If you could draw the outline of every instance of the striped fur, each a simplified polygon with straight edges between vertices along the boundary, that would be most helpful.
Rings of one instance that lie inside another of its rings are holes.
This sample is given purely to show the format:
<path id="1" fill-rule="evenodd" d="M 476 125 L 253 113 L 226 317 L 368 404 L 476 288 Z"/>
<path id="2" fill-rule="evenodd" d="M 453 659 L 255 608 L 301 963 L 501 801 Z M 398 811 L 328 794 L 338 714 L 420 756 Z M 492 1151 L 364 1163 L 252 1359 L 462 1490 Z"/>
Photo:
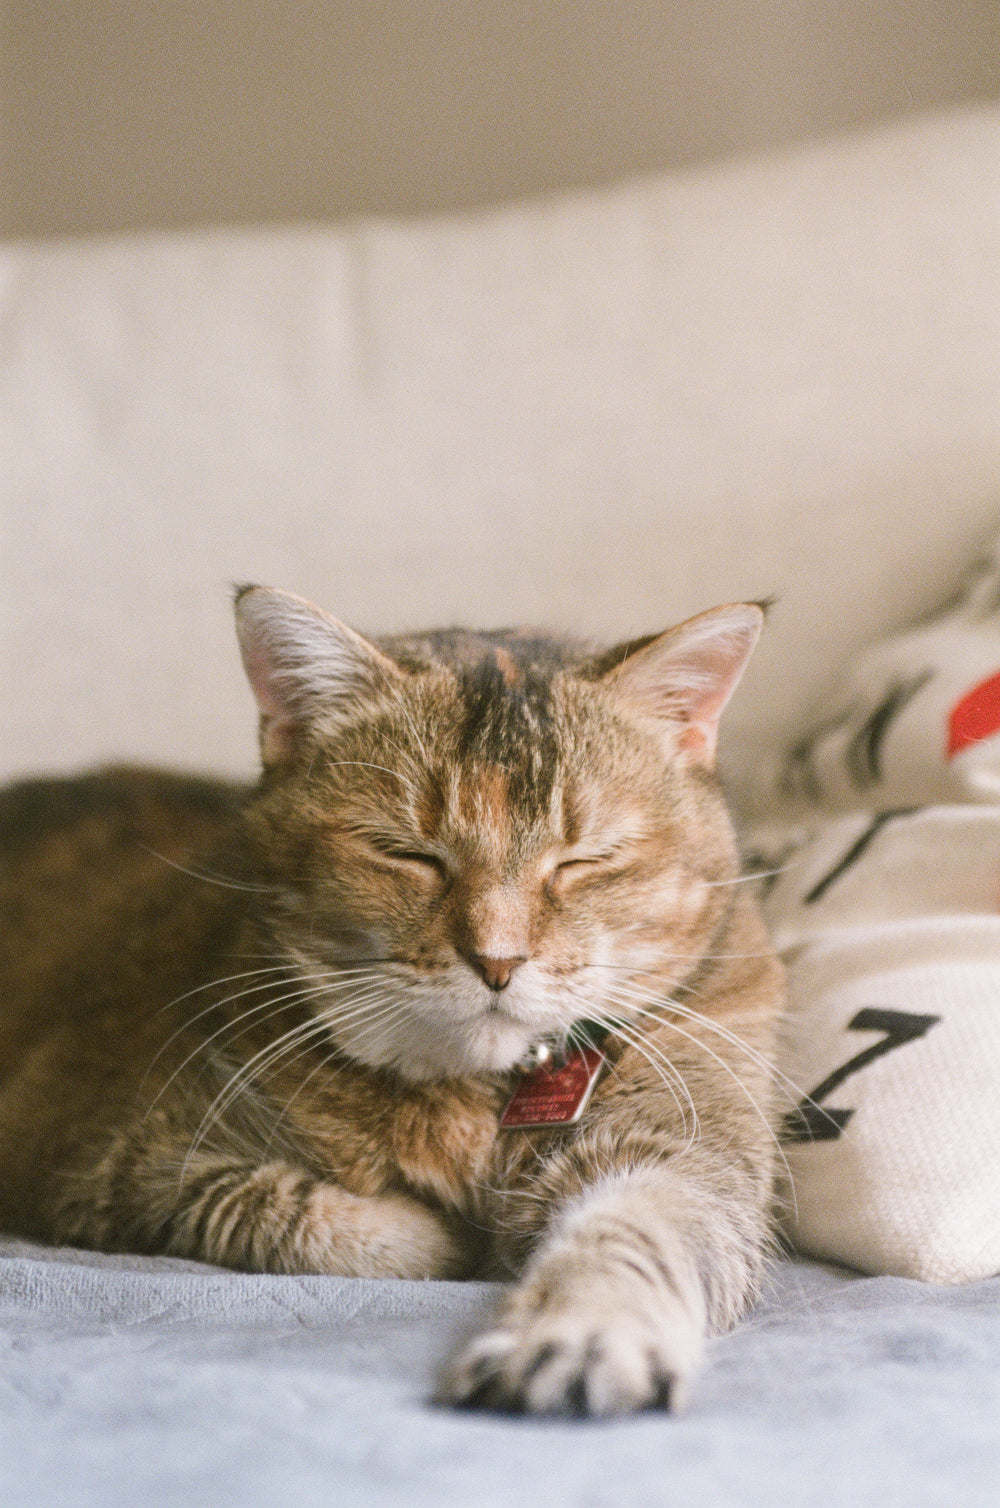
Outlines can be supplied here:
<path id="1" fill-rule="evenodd" d="M 236 601 L 242 654 L 260 708 L 263 779 L 253 792 L 149 771 L 113 770 L 67 782 L 30 781 L 1 794 L 4 1017 L 0 1018 L 0 1220 L 9 1231 L 112 1251 L 164 1252 L 257 1271 L 447 1278 L 477 1272 L 515 1278 L 496 1321 L 448 1370 L 441 1396 L 471 1406 L 603 1414 L 679 1402 L 707 1335 L 733 1324 L 756 1292 L 767 1247 L 775 1116 L 771 1051 L 782 980 L 739 873 L 730 822 L 712 768 L 718 719 L 758 635 L 761 612 L 750 604 L 722 608 L 658 637 L 606 651 L 526 633 L 447 632 L 369 642 L 297 597 L 246 587 Z M 581 1019 L 605 1024 L 609 1066 L 578 1128 L 527 1133 L 498 1131 L 498 1117 L 524 1063 L 541 1042 L 559 1049 Z"/>

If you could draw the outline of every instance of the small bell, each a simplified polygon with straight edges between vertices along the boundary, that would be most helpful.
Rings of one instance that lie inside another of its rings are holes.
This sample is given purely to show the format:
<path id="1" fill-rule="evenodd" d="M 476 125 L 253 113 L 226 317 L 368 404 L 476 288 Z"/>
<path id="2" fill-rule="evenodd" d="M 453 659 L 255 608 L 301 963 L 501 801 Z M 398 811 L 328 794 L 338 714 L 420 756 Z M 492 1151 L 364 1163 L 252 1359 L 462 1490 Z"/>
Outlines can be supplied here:
<path id="1" fill-rule="evenodd" d="M 522 1061 L 522 1067 L 528 1072 L 532 1072 L 550 1065 L 554 1056 L 552 1047 L 549 1043 L 542 1041 L 532 1045 Z"/>

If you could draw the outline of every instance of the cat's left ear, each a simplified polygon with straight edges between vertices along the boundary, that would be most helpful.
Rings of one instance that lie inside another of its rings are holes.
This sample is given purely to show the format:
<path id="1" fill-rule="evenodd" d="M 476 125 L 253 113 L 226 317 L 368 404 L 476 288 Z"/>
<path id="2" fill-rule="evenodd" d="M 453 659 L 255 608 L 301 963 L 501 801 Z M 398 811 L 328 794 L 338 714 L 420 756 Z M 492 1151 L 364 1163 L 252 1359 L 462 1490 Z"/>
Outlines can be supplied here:
<path id="1" fill-rule="evenodd" d="M 235 601 L 236 626 L 243 663 L 260 711 L 260 740 L 264 766 L 287 765 L 304 745 L 312 731 L 331 733 L 362 711 L 376 692 L 403 675 L 399 668 L 366 639 L 310 602 L 292 594 L 250 584 L 237 589 Z"/>
<path id="2" fill-rule="evenodd" d="M 625 648 L 619 661 L 603 675 L 602 682 L 624 709 L 641 718 L 661 723 L 670 737 L 671 747 L 687 756 L 693 762 L 710 768 L 714 763 L 719 720 L 740 679 L 759 638 L 764 619 L 763 607 L 753 603 L 736 603 L 709 610 L 646 642 L 631 653 Z"/>

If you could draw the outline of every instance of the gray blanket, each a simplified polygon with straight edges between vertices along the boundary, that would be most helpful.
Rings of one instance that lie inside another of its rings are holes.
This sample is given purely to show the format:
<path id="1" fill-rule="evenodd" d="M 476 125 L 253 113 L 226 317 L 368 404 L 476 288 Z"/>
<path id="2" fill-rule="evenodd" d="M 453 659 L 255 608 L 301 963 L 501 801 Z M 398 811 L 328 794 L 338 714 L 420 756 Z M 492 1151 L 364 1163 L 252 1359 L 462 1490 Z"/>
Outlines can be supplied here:
<path id="1" fill-rule="evenodd" d="M 362 1508 L 465 1508 L 598 1508 L 602 1505 L 835 1508 L 943 1505 L 968 1508 L 1000 1502 L 1000 1280 L 949 1290 L 898 1279 L 866 1279 L 805 1262 L 779 1262 L 756 1314 L 735 1333 L 711 1344 L 708 1363 L 687 1413 L 677 1419 L 648 1414 L 620 1423 L 541 1422 L 447 1411 L 429 1402 L 437 1369 L 459 1338 L 488 1313 L 497 1291 L 488 1284 L 242 1276 L 179 1261 L 109 1258 L 0 1240 L 0 1399 L 0 1503 L 5 1508 L 177 1505 L 212 1508 Z"/>

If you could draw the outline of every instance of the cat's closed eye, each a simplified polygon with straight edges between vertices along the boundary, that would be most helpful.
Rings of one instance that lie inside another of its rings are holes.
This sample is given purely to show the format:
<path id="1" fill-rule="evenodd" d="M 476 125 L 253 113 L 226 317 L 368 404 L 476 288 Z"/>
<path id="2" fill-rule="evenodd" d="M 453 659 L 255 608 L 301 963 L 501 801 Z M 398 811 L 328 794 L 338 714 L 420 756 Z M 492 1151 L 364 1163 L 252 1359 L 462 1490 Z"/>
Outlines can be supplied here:
<path id="1" fill-rule="evenodd" d="M 388 859 L 397 865 L 409 867 L 416 872 L 442 879 L 448 879 L 448 869 L 443 859 L 437 854 L 427 850 L 390 844 L 377 843 L 372 845 L 382 858 Z"/>
<path id="2" fill-rule="evenodd" d="M 576 855 L 558 862 L 550 873 L 547 883 L 548 888 L 557 893 L 579 881 L 585 880 L 607 870 L 619 855 L 619 849 L 613 848 L 605 851 Z"/>

